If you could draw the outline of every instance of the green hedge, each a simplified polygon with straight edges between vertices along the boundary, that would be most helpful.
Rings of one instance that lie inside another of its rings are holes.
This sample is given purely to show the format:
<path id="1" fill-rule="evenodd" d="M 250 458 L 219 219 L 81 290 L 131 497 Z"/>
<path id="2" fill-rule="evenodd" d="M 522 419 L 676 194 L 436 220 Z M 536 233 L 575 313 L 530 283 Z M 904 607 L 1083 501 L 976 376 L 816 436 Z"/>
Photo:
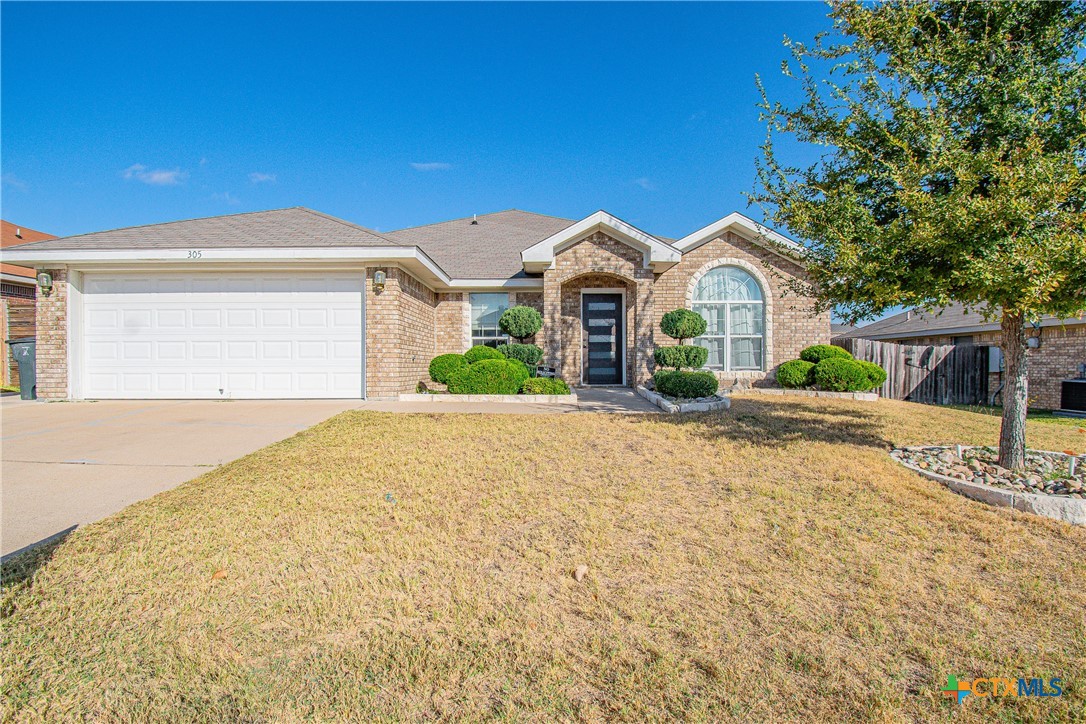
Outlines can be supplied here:
<path id="1" fill-rule="evenodd" d="M 477 345 L 470 348 L 464 355 L 466 361 L 471 365 L 483 360 L 494 359 L 500 360 L 506 358 L 497 349 L 483 345 Z"/>
<path id="2" fill-rule="evenodd" d="M 692 345 L 681 345 L 677 346 L 665 346 L 657 348 L 654 353 L 654 360 L 658 366 L 678 369 L 685 368 L 698 369 L 704 366 L 707 360 L 708 349 L 700 346 Z"/>
<path id="3" fill-rule="evenodd" d="M 853 355 L 843 348 L 832 345 L 819 344 L 807 347 L 800 353 L 800 359 L 814 364 L 818 364 L 824 360 L 834 358 L 849 359 L 853 359 Z"/>
<path id="4" fill-rule="evenodd" d="M 710 372 L 704 371 L 690 372 L 678 370 L 660 370 L 655 373 L 653 378 L 656 391 L 661 394 L 676 398 L 689 399 L 712 396 L 717 391 L 719 384 L 715 376 Z"/>
<path id="5" fill-rule="evenodd" d="M 434 358 L 429 365 L 429 373 L 431 380 L 438 383 L 447 384 L 449 377 L 454 373 L 462 369 L 466 368 L 469 364 L 464 355 L 458 354 L 445 354 Z"/>
<path id="6" fill-rule="evenodd" d="M 497 346 L 497 351 L 508 359 L 515 359 L 531 367 L 535 367 L 541 362 L 543 355 L 543 350 L 539 347 L 535 345 L 521 344 L 506 344 Z"/>
<path id="7" fill-rule="evenodd" d="M 450 376 L 448 383 L 448 389 L 451 394 L 503 394 L 508 395 L 517 394 L 525 380 L 529 379 L 527 367 L 519 361 L 502 359 L 484 359 L 472 364 Z"/>
<path id="8" fill-rule="evenodd" d="M 796 359 L 786 362 L 780 365 L 777 372 L 777 381 L 782 387 L 789 388 L 802 388 L 813 384 L 812 371 L 816 365 L 810 362 Z"/>
<path id="9" fill-rule="evenodd" d="M 562 380 L 558 378 L 532 378 L 524 381 L 521 386 L 520 393 L 528 395 L 565 395 L 571 392 L 569 386 Z"/>
<path id="10" fill-rule="evenodd" d="M 875 389 L 880 387 L 886 382 L 887 376 L 887 372 L 880 366 L 872 362 L 866 361 L 856 360 L 866 370 L 870 385 L 867 389 Z"/>
<path id="11" fill-rule="evenodd" d="M 871 388 L 871 379 L 868 371 L 861 362 L 852 359 L 838 358 L 827 358 L 815 365 L 812 372 L 814 382 L 821 390 L 847 392 L 865 391 Z"/>

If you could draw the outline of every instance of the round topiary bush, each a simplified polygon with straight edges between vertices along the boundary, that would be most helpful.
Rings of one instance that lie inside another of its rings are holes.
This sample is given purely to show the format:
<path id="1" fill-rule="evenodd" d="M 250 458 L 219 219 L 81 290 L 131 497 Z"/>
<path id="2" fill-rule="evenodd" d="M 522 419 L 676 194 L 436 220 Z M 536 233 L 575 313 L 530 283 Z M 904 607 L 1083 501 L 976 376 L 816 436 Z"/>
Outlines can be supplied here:
<path id="1" fill-rule="evenodd" d="M 523 306 L 515 306 L 506 310 L 499 319 L 499 328 L 506 334 L 521 341 L 538 333 L 543 325 L 542 315 L 535 308 Z"/>
<path id="2" fill-rule="evenodd" d="M 497 349 L 483 345 L 477 345 L 472 347 L 463 355 L 469 364 L 474 364 L 480 361 L 492 359 L 502 360 L 506 358 Z"/>
<path id="3" fill-rule="evenodd" d="M 539 347 L 535 345 L 521 344 L 507 344 L 497 346 L 497 351 L 508 359 L 514 359 L 524 363 L 530 367 L 535 367 L 541 362 L 543 355 L 543 350 Z"/>
<path id="4" fill-rule="evenodd" d="M 569 386 L 562 380 L 558 378 L 531 378 L 523 382 L 520 390 L 521 394 L 565 395 L 571 392 Z"/>
<path id="5" fill-rule="evenodd" d="M 654 360 L 658 366 L 678 369 L 685 368 L 697 369 L 703 367 L 707 361 L 708 349 L 700 346 L 692 345 L 681 345 L 677 346 L 666 346 L 657 348 L 654 353 Z"/>
<path id="6" fill-rule="evenodd" d="M 661 319 L 660 329 L 670 337 L 679 340 L 680 346 L 684 340 L 697 337 L 705 333 L 707 327 L 706 322 L 699 314 L 687 309 L 678 309 L 665 313 Z"/>
<path id="7" fill-rule="evenodd" d="M 864 391 L 870 388 L 869 371 L 858 361 L 851 359 L 830 357 L 815 365 L 812 371 L 812 376 L 815 383 L 821 390 L 847 392 Z"/>
<path id="8" fill-rule="evenodd" d="M 448 378 L 454 373 L 468 366 L 468 362 L 462 354 L 445 354 L 434 358 L 429 365 L 429 374 L 432 381 L 444 384 L 447 384 Z"/>
<path id="9" fill-rule="evenodd" d="M 777 381 L 782 387 L 789 388 L 802 388 L 813 384 L 812 371 L 816 365 L 812 363 L 804 360 L 791 360 L 780 365 L 777 372 Z"/>
<path id="10" fill-rule="evenodd" d="M 868 390 L 879 388 L 886 382 L 887 376 L 886 370 L 874 363 L 869 361 L 857 360 L 858 363 L 863 367 L 867 374 L 869 382 Z"/>
<path id="11" fill-rule="evenodd" d="M 525 380 L 529 379 L 527 367 L 518 361 L 502 359 L 485 359 L 470 365 L 452 374 L 447 384 L 450 394 L 503 394 L 508 395 L 517 394 Z"/>
<path id="12" fill-rule="evenodd" d="M 693 399 L 703 397 L 708 397 L 716 393 L 719 384 L 715 376 L 710 372 L 704 371 L 690 372 L 678 370 L 662 370 L 655 373 L 653 378 L 655 390 L 659 393 L 671 397 L 681 399 Z"/>
<path id="13" fill-rule="evenodd" d="M 821 344 L 807 347 L 800 353 L 800 359 L 815 364 L 827 359 L 836 358 L 853 360 L 853 355 L 843 348 L 832 345 L 827 345 Z"/>

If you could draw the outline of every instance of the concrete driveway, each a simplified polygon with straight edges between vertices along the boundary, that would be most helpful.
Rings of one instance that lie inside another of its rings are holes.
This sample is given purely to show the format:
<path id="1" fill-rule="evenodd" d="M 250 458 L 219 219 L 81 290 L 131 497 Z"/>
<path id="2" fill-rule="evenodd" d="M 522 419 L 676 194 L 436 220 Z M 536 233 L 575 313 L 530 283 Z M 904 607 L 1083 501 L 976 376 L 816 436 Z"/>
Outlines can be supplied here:
<path id="1" fill-rule="evenodd" d="M 2 490 L 2 554 L 7 554 L 77 526 L 102 519 L 135 502 L 164 491 L 220 465 L 299 432 L 339 412 L 363 406 L 359 400 L 235 401 L 117 401 L 61 403 L 28 402 L 12 396 L 0 398 L 0 426 Z"/>

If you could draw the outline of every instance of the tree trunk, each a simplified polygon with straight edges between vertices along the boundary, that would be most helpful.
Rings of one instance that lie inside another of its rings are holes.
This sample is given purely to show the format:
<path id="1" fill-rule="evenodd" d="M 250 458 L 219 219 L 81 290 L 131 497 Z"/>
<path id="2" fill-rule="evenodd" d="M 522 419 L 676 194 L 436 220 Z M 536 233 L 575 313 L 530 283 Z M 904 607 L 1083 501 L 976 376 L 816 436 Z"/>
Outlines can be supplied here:
<path id="1" fill-rule="evenodd" d="M 1027 374 L 1028 358 L 1026 353 L 1025 320 L 1023 313 L 1004 310 L 1002 318 L 1002 347 L 1004 359 L 1004 382 L 1002 420 L 999 445 L 999 466 L 1018 471 L 1024 467 L 1028 382 Z"/>

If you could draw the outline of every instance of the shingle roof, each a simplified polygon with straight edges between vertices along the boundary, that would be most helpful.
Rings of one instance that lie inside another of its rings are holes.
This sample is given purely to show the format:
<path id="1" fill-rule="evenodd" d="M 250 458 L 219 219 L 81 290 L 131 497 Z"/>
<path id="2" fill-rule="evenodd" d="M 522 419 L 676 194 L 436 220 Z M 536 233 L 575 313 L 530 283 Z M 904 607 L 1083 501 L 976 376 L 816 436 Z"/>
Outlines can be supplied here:
<path id="1" fill-rule="evenodd" d="M 4 248 L 44 240 L 50 240 L 56 238 L 52 235 L 17 225 L 5 220 L 0 220 L 0 248 Z M 0 272 L 27 278 L 32 281 L 36 278 L 34 269 L 7 263 L 0 263 Z"/>
<path id="2" fill-rule="evenodd" d="M 301 206 L 284 209 L 247 213 L 146 225 L 78 235 L 21 245 L 20 250 L 93 250 L 127 248 L 213 248 L 399 246 L 403 244 L 388 239 L 376 232 L 340 219 Z"/>
<path id="3" fill-rule="evenodd" d="M 572 220 L 512 209 L 499 212 L 421 226 L 385 233 L 386 237 L 401 244 L 419 247 L 432 258 L 453 278 L 508 278 L 523 274 L 521 251 L 576 222 Z"/>
<path id="4" fill-rule="evenodd" d="M 908 310 L 858 328 L 842 336 L 877 339 L 890 339 L 916 337 L 944 334 L 965 334 L 999 330 L 1000 326 L 998 318 L 987 322 L 979 312 L 966 310 L 962 305 L 953 305 L 937 311 Z M 1086 317 L 1061 320 L 1046 314 L 1041 321 L 1042 326 L 1057 326 L 1063 324 L 1079 324 L 1086 323 Z"/>

